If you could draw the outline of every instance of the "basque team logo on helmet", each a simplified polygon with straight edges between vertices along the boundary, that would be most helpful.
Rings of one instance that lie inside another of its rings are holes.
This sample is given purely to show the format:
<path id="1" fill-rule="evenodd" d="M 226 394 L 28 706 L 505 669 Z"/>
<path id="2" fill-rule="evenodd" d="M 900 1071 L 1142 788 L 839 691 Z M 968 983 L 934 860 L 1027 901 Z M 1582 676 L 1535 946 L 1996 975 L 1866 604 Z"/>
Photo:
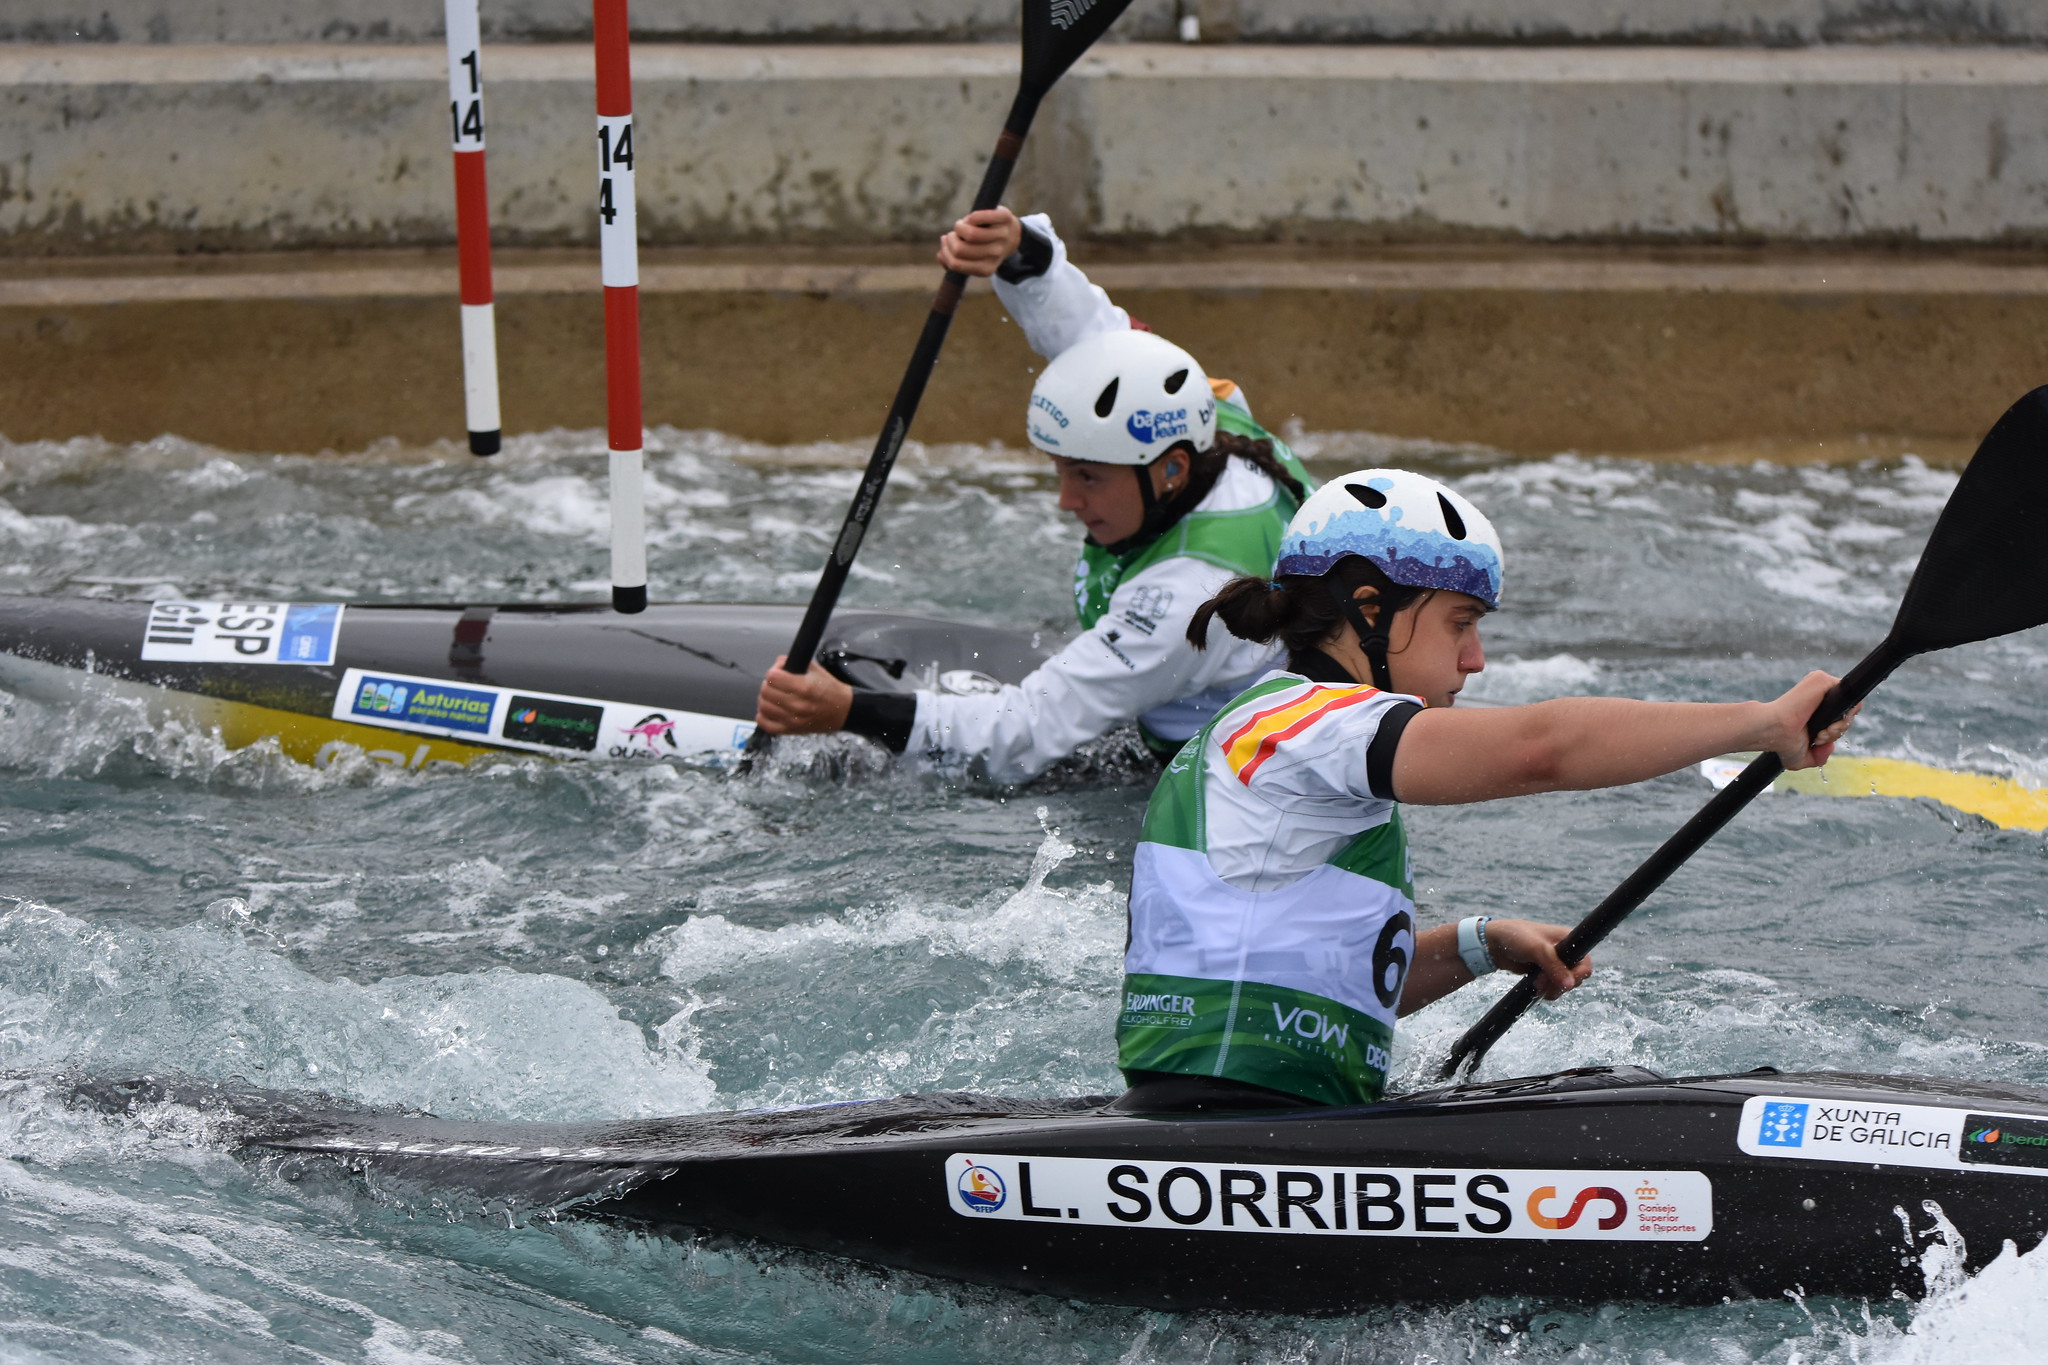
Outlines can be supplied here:
<path id="1" fill-rule="evenodd" d="M 1493 609 L 1500 603 L 1504 558 L 1500 539 L 1485 515 L 1461 495 L 1433 479 L 1403 470 L 1367 469 L 1334 479 L 1317 490 L 1292 517 L 1281 543 L 1275 574 L 1323 575 L 1348 554 L 1372 560 L 1394 583 L 1466 593 Z"/>
<path id="2" fill-rule="evenodd" d="M 1047 453 L 1090 462 L 1142 467 L 1183 441 L 1198 452 L 1215 444 L 1215 397 L 1207 377 L 1191 353 L 1155 334 L 1134 329 L 1097 333 L 1067 348 L 1047 366 L 1035 385 L 1027 415 L 1027 435 L 1032 445 Z"/>

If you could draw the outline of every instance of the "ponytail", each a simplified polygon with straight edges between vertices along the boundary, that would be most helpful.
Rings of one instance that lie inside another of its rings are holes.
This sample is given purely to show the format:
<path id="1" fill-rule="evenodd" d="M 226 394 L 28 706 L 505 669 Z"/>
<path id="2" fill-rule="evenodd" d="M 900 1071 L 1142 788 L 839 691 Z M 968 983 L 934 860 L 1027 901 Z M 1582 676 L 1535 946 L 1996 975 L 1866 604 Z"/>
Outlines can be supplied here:
<path id="1" fill-rule="evenodd" d="M 1288 589 L 1278 581 L 1246 576 L 1230 579 L 1215 596 L 1197 608 L 1187 629 L 1187 637 L 1197 650 L 1206 649 L 1208 631 L 1212 618 L 1220 616 L 1233 635 L 1262 643 L 1271 641 L 1291 623 L 1293 614 L 1287 595 Z"/>
<path id="2" fill-rule="evenodd" d="M 1212 449 L 1225 456 L 1237 456 L 1268 477 L 1275 485 L 1289 494 L 1297 507 L 1308 499 L 1309 491 L 1286 468 L 1273 453 L 1273 442 L 1269 439 L 1251 439 L 1236 433 L 1218 430 Z"/>
<path id="3" fill-rule="evenodd" d="M 1261 643 L 1281 640 L 1291 656 L 1320 647 L 1346 618 L 1344 606 L 1358 587 L 1371 586 L 1377 590 L 1376 602 L 1383 614 L 1399 613 L 1430 590 L 1391 582 L 1377 564 L 1361 556 L 1347 555 L 1321 576 L 1290 574 L 1273 579 L 1242 577 L 1231 579 L 1215 596 L 1196 609 L 1186 634 L 1193 647 L 1205 650 L 1211 618 L 1220 618 L 1233 636 Z"/>

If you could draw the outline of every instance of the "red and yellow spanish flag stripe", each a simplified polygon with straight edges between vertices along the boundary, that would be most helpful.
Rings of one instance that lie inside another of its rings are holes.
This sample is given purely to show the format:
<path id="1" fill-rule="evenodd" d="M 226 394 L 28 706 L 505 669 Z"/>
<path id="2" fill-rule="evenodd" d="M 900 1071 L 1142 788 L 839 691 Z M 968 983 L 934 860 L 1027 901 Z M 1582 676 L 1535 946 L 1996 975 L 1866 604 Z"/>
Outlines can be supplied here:
<path id="1" fill-rule="evenodd" d="M 1243 783 L 1248 785 L 1256 771 L 1275 751 L 1279 744 L 1298 734 L 1329 713 L 1362 702 L 1377 694 L 1377 688 L 1362 686 L 1318 686 L 1298 699 L 1256 713 L 1224 741 L 1222 748 L 1226 762 Z"/>

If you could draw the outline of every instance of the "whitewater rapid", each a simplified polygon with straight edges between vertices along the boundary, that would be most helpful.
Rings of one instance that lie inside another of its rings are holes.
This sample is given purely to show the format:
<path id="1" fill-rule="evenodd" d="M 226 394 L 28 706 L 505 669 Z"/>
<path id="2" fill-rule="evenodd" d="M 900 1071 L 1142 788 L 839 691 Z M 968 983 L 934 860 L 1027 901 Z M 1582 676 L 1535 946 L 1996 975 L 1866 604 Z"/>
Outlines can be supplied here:
<path id="1" fill-rule="evenodd" d="M 935 1089 L 1078 1096 L 1117 1088 L 1109 1047 L 1127 870 L 1148 780 L 1134 769 L 998 792 L 905 776 L 856 740 L 797 743 L 744 784 L 710 767 L 492 760 L 463 771 L 402 772 L 350 757 L 318 770 L 149 719 L 120 696 L 91 694 L 64 708 L 0 695 L 0 1069 L 175 1070 L 470 1118 L 593 1119 L 864 1098 Z M 2043 1252 L 2009 1252 L 1968 1280 L 1933 1211 L 1903 1208 L 1898 1253 L 1920 1260 L 1934 1295 L 1922 1304 L 1785 1299 L 1678 1310 L 1636 1305 L 1562 1309 L 1487 1294 L 1453 1309 L 1310 1321 L 1148 1313 L 1020 1297 L 743 1243 L 412 1205 L 232 1156 L 204 1116 L 164 1106 L 115 1118 L 66 1110 L 29 1082 L 0 1087 L 0 1360 L 1291 1361 L 1911 1362 L 2039 1357 L 2048 1282 Z M 1594 986 L 1512 1032 L 1487 1063 L 1494 1076 L 1625 1061 L 1680 1075 L 1778 1065 L 2048 1083 L 2038 980 L 2048 941 L 2043 841 L 1925 803 L 1770 795 L 1601 950 Z M 1954 472 L 1913 460 L 1830 466 L 1537 459 L 1324 434 L 1301 442 L 1320 473 L 1395 459 L 1452 479 L 1500 525 L 1509 549 L 1506 608 L 1485 624 L 1491 661 L 1472 694 L 1509 703 L 1583 691 L 1700 699 L 1768 695 L 1811 667 L 1843 668 L 1881 635 Z M 238 455 L 181 443 L 0 445 L 0 592 L 58 595 L 517 601 L 601 597 L 605 562 L 601 433 L 548 433 L 476 462 L 450 447 L 313 458 Z M 1015 449 L 912 448 L 851 586 L 848 601 L 1064 634 L 1073 537 L 1036 462 Z M 852 448 L 772 449 L 704 432 L 649 436 L 650 582 L 659 599 L 802 601 L 854 480 Z M 1574 920 L 1708 795 L 1684 773 L 1632 789 L 1412 812 L 1424 918 L 1488 911 Z M 2034 633 L 1913 663 L 1876 696 L 1855 738 L 1859 749 L 2044 780 L 2048 643 Z M 1397 1085 L 1415 1086 L 1500 987 L 1489 984 L 1406 1020 L 1395 1054 Z"/>

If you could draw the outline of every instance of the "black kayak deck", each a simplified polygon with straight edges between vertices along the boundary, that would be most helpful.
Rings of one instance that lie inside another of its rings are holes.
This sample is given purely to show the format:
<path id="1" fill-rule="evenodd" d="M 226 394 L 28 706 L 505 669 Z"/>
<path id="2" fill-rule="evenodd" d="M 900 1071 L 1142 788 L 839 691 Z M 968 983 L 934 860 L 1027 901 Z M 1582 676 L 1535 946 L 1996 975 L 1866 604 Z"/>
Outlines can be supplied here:
<path id="1" fill-rule="evenodd" d="M 2048 1232 L 2048 1088 L 1912 1078 L 1761 1072 L 1671 1080 L 1633 1067 L 1592 1069 L 1403 1096 L 1369 1107 L 1188 1115 L 1120 1113 L 1102 1097 L 1024 1101 L 952 1093 L 777 1110 L 582 1124 L 474 1123 L 340 1108 L 325 1100 L 173 1081 L 65 1082 L 67 1092 L 105 1109 L 170 1100 L 234 1115 L 247 1151 L 289 1161 L 333 1161 L 376 1182 L 462 1193 L 485 1202 L 560 1209 L 663 1228 L 709 1229 L 1015 1290 L 1167 1308 L 1322 1313 L 1500 1295 L 1697 1302 L 1798 1291 L 1877 1298 L 1925 1291 L 1920 1255 L 1934 1238 L 1975 1269 L 2012 1241 L 2026 1251 Z"/>

